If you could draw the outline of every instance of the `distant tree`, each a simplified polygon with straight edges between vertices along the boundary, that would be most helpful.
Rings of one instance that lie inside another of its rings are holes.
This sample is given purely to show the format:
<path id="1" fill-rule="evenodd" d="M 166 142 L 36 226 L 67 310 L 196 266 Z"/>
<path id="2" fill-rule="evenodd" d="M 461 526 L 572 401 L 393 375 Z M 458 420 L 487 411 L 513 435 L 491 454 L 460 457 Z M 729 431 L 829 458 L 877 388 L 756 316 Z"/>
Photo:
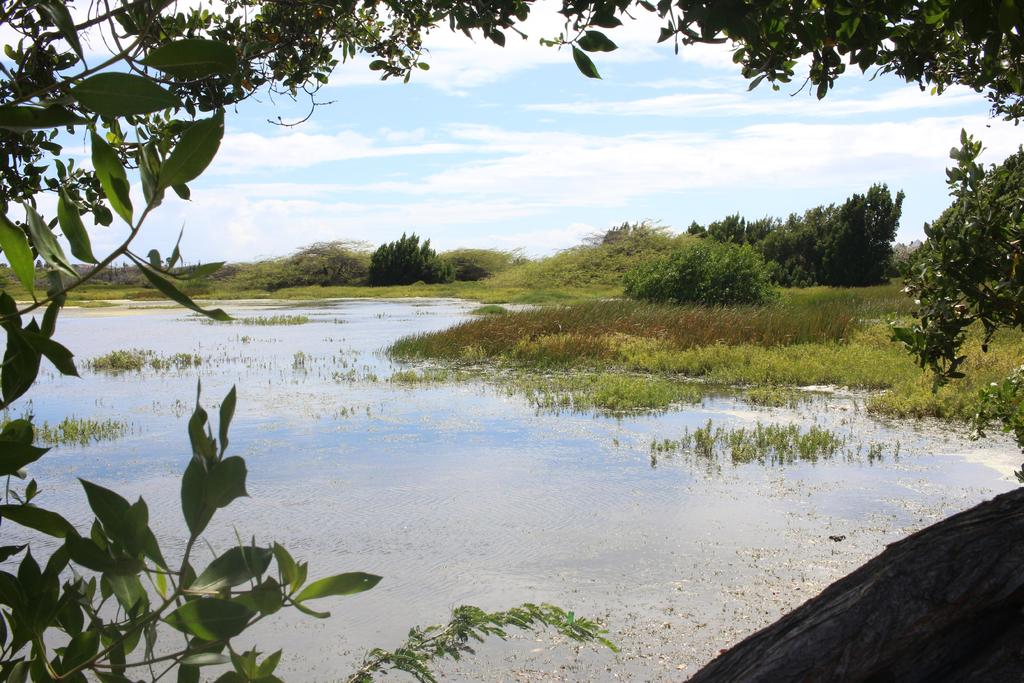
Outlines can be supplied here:
<path id="1" fill-rule="evenodd" d="M 901 191 L 894 198 L 885 184 L 875 184 L 864 195 L 854 194 L 842 206 L 829 205 L 816 207 L 807 211 L 801 216 L 793 214 L 784 222 L 771 216 L 749 221 L 737 213 L 708 225 L 707 235 L 716 242 L 754 245 L 769 262 L 773 281 L 783 286 L 829 285 L 834 286 L 867 286 L 884 282 L 890 267 L 893 241 L 898 227 L 904 195 Z"/>
<path id="2" fill-rule="evenodd" d="M 421 281 L 428 284 L 453 282 L 455 278 L 455 270 L 452 264 L 439 257 L 431 247 L 429 238 L 420 244 L 419 237 L 414 233 L 408 236 L 404 233 L 399 240 L 381 245 L 371 256 L 369 271 L 369 284 L 374 286 L 391 285 L 406 285 Z"/>
<path id="3" fill-rule="evenodd" d="M 900 190 L 894 198 L 885 184 L 874 184 L 865 195 L 853 194 L 834 214 L 826 229 L 820 236 L 822 251 L 822 268 L 820 284 L 835 286 L 869 286 L 884 282 L 892 254 L 892 246 L 899 224 L 904 193 Z"/>
<path id="4" fill-rule="evenodd" d="M 778 228 L 767 234 L 757 247 L 768 263 L 772 279 L 776 284 L 786 287 L 806 287 L 818 284 L 820 279 L 820 247 L 819 236 L 825 224 L 831 220 L 830 214 L 834 211 L 833 207 L 820 206 L 806 211 L 803 215 L 793 214 Z"/>
<path id="5" fill-rule="evenodd" d="M 686 234 L 697 237 L 704 237 L 708 234 L 706 228 L 693 220 L 687 229 Z"/>
<path id="6" fill-rule="evenodd" d="M 707 236 L 719 242 L 729 242 L 737 244 L 743 244 L 747 243 L 746 236 L 746 219 L 737 213 L 711 223 L 707 227 Z"/>
<path id="7" fill-rule="evenodd" d="M 525 258 L 519 250 L 508 251 L 493 249 L 459 249 L 443 253 L 440 257 L 451 263 L 455 270 L 455 281 L 479 281 L 493 276 L 525 261 Z"/>

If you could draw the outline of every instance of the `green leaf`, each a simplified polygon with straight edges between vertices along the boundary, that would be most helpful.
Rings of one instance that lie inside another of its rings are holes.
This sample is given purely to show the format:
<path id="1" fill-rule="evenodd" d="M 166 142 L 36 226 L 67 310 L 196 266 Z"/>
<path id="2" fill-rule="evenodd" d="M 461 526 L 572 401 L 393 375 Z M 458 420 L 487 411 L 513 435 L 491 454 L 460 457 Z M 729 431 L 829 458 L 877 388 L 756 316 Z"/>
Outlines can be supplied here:
<path id="1" fill-rule="evenodd" d="M 229 663 L 232 660 L 227 655 L 220 653 L 205 652 L 187 655 L 181 661 L 182 665 L 199 667 L 203 666 L 218 665 Z"/>
<path id="2" fill-rule="evenodd" d="M 61 661 L 61 670 L 67 672 L 87 662 L 99 652 L 100 636 L 98 631 L 84 631 L 73 637 L 67 646 Z"/>
<path id="3" fill-rule="evenodd" d="M 243 458 L 234 455 L 219 462 L 210 469 L 208 480 L 208 500 L 217 508 L 225 507 L 238 498 L 248 496 L 245 486 L 247 475 L 247 469 Z"/>
<path id="4" fill-rule="evenodd" d="M 178 142 L 160 170 L 158 187 L 162 189 L 188 183 L 199 176 L 215 157 L 224 134 L 224 113 L 221 109 L 213 117 L 195 122 L 182 134 Z"/>
<path id="5" fill-rule="evenodd" d="M 206 479 L 207 475 L 204 465 L 198 458 L 192 457 L 182 477 L 181 492 L 181 503 L 183 515 L 190 532 L 194 535 L 200 534 L 207 526 L 215 510 L 205 502 Z"/>
<path id="6" fill-rule="evenodd" d="M 294 603 L 294 607 L 303 613 L 318 619 L 325 619 L 331 617 L 330 612 L 313 610 L 300 603 Z"/>
<path id="7" fill-rule="evenodd" d="M 83 118 L 65 108 L 57 106 L 41 107 L 7 105 L 9 106 L 0 106 L 0 128 L 18 132 L 24 132 L 36 129 L 49 129 L 64 126 L 72 126 L 87 123 L 88 119 Z"/>
<path id="8" fill-rule="evenodd" d="M 58 514 L 30 504 L 24 505 L 0 505 L 0 518 L 5 518 L 18 524 L 58 538 L 64 538 L 69 534 L 76 534 L 75 529 L 70 523 Z"/>
<path id="9" fill-rule="evenodd" d="M 74 21 L 68 9 L 62 0 L 45 0 L 36 6 L 48 16 L 64 38 L 81 59 L 83 57 L 83 52 Z"/>
<path id="10" fill-rule="evenodd" d="M 183 664 L 178 668 L 177 679 L 177 683 L 199 683 L 200 679 L 200 673 L 198 667 L 194 665 Z"/>
<path id="11" fill-rule="evenodd" d="M 150 80 L 133 74 L 114 72 L 107 72 L 91 76 L 74 85 L 70 90 L 71 96 L 84 107 L 103 116 L 117 117 L 146 114 L 167 109 L 181 107 L 182 103 L 177 97 Z"/>
<path id="12" fill-rule="evenodd" d="M 8 476 L 15 475 L 19 470 L 36 461 L 51 449 L 38 447 L 12 440 L 0 440 L 0 476 Z"/>
<path id="13" fill-rule="evenodd" d="M 58 218 L 61 229 L 71 248 L 72 254 L 82 261 L 96 264 L 97 260 L 92 253 L 90 239 L 82 221 L 77 207 L 63 189 L 59 192 L 58 211 Z"/>
<path id="14" fill-rule="evenodd" d="M 578 44 L 580 48 L 588 52 L 610 52 L 617 49 L 617 45 L 601 32 L 592 30 L 585 32 L 583 37 L 578 40 Z"/>
<path id="15" fill-rule="evenodd" d="M 130 225 L 133 221 L 133 210 L 130 195 L 130 188 L 125 169 L 114 150 L 108 143 L 95 133 L 91 133 L 92 159 L 95 170 L 105 194 L 113 209 Z"/>
<path id="16" fill-rule="evenodd" d="M 148 511 L 141 499 L 136 505 L 132 505 L 118 493 L 87 481 L 80 479 L 91 508 L 111 540 L 121 544 L 131 555 L 139 555 L 144 551 L 148 524 Z"/>
<path id="17" fill-rule="evenodd" d="M 269 578 L 252 590 L 235 595 L 232 599 L 254 611 L 266 615 L 274 614 L 282 608 L 284 597 L 279 583 L 274 578 Z"/>
<path id="18" fill-rule="evenodd" d="M 280 649 L 268 656 L 260 663 L 257 674 L 262 677 L 269 676 L 273 674 L 280 660 L 282 653 Z"/>
<path id="19" fill-rule="evenodd" d="M 302 583 L 296 580 L 300 577 L 296 562 L 286 548 L 275 542 L 273 548 L 273 552 L 277 563 L 281 578 L 284 583 L 289 585 L 291 591 L 295 591 Z"/>
<path id="20" fill-rule="evenodd" d="M 42 258 L 54 269 L 65 273 L 77 279 L 78 274 L 71 265 L 48 225 L 31 205 L 26 204 L 27 224 L 32 242 Z"/>
<path id="21" fill-rule="evenodd" d="M 233 547 L 213 561 L 188 588 L 189 593 L 211 593 L 238 585 L 259 577 L 267 570 L 273 554 L 269 548 L 249 547 Z"/>
<path id="22" fill-rule="evenodd" d="M 4 562 L 13 556 L 17 554 L 22 550 L 27 547 L 27 543 L 22 545 L 14 546 L 4 546 L 0 547 L 0 562 Z"/>
<path id="23" fill-rule="evenodd" d="M 325 597 L 343 595 L 350 595 L 370 590 L 380 582 L 380 576 L 358 572 L 351 572 L 337 575 L 318 580 L 310 584 L 300 592 L 294 601 L 298 602 Z"/>
<path id="24" fill-rule="evenodd" d="M 596 67 L 591 59 L 581 50 L 573 45 L 572 52 L 575 63 L 582 74 L 589 78 L 600 79 L 601 77 Z"/>
<path id="25" fill-rule="evenodd" d="M 33 332 L 27 329 L 20 332 L 20 337 L 33 351 L 46 357 L 57 369 L 61 374 L 69 376 L 79 376 L 73 361 L 73 355 L 70 350 L 41 333 Z"/>
<path id="26" fill-rule="evenodd" d="M 218 321 L 230 321 L 231 317 L 221 309 L 203 309 L 162 275 L 150 267 L 138 262 L 138 268 L 152 285 L 164 295 L 188 309 Z"/>
<path id="27" fill-rule="evenodd" d="M 134 574 L 124 574 L 122 575 L 108 573 L 104 575 L 118 601 L 127 613 L 133 613 L 141 602 L 144 605 L 148 604 L 148 597 L 138 576 Z"/>
<path id="28" fill-rule="evenodd" d="M 181 497 L 183 514 L 190 531 L 195 535 L 203 531 L 217 509 L 225 507 L 237 498 L 247 496 L 245 485 L 247 470 L 243 459 L 235 456 L 213 464 L 208 471 L 201 460 L 195 456 L 190 460 L 182 479 Z"/>
<path id="29" fill-rule="evenodd" d="M 202 39 L 185 39 L 164 44 L 149 52 L 141 63 L 182 79 L 194 80 L 215 74 L 231 74 L 238 68 L 238 60 L 234 49 L 224 42 Z"/>
<path id="30" fill-rule="evenodd" d="M 230 601 L 213 598 L 201 598 L 186 603 L 167 616 L 164 621 L 174 628 L 207 641 L 227 640 L 243 632 L 254 613 L 245 606 Z"/>
<path id="31" fill-rule="evenodd" d="M 8 220 L 6 216 L 0 215 L 0 247 L 19 280 L 34 298 L 34 280 L 35 274 L 34 261 L 28 239 L 24 232 Z"/>
<path id="32" fill-rule="evenodd" d="M 233 418 L 236 406 L 236 388 L 233 386 L 222 403 L 219 410 L 219 432 L 220 454 L 222 457 L 229 443 L 228 435 L 230 424 Z"/>

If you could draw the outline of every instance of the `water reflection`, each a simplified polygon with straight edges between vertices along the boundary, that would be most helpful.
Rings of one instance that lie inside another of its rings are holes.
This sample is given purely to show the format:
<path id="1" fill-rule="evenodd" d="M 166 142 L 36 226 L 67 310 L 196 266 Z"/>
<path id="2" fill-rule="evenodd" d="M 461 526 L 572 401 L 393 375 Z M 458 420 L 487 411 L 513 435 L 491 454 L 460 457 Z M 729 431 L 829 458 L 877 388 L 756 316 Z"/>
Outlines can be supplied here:
<path id="1" fill-rule="evenodd" d="M 136 373 L 87 372 L 83 381 L 47 373 L 31 396 L 36 417 L 56 424 L 66 415 L 129 421 L 132 427 L 122 440 L 54 450 L 32 470 L 44 485 L 43 501 L 82 525 L 89 515 L 74 477 L 80 476 L 148 500 L 155 530 L 171 553 L 185 534 L 178 507 L 178 477 L 190 457 L 184 427 L 201 376 L 206 404 L 215 403 L 235 384 L 239 397 L 230 450 L 248 459 L 251 495 L 215 519 L 209 541 L 221 551 L 239 534 L 265 542 L 281 538 L 297 557 L 310 560 L 311 575 L 357 570 L 382 574 L 385 581 L 370 592 L 331 603 L 332 620 L 280 619 L 253 634 L 252 642 L 272 641 L 287 650 L 280 671 L 296 680 L 334 680 L 370 646 L 396 646 L 411 624 L 442 621 L 453 606 L 467 602 L 494 609 L 525 601 L 550 601 L 607 621 L 623 655 L 558 646 L 545 640 L 486 646 L 478 657 L 446 670 L 455 680 L 508 680 L 510 666 L 523 679 L 607 680 L 610 669 L 625 678 L 677 680 L 733 640 L 770 621 L 905 533 L 1014 485 L 1005 475 L 1015 463 L 1013 448 L 1001 441 L 979 448 L 945 429 L 879 423 L 864 416 L 851 395 L 796 402 L 795 407 L 757 408 L 734 396 L 711 396 L 664 413 L 624 415 L 540 410 L 523 395 L 481 379 L 403 384 L 388 379 L 411 368 L 393 362 L 380 351 L 398 336 L 441 329 L 463 319 L 474 305 L 456 301 L 359 301 L 293 305 L 257 303 L 225 306 L 240 317 L 307 316 L 308 323 L 208 325 L 178 310 L 89 310 L 67 315 L 58 334 L 84 360 L 120 349 L 145 349 L 164 359 L 187 353 L 202 358 L 190 367 L 147 367 Z M 695 433 L 711 419 L 716 428 L 750 428 L 757 422 L 830 430 L 854 444 L 900 444 L 900 457 L 792 459 L 775 468 L 753 462 L 708 469 L 679 454 L 652 462 L 651 443 Z"/>

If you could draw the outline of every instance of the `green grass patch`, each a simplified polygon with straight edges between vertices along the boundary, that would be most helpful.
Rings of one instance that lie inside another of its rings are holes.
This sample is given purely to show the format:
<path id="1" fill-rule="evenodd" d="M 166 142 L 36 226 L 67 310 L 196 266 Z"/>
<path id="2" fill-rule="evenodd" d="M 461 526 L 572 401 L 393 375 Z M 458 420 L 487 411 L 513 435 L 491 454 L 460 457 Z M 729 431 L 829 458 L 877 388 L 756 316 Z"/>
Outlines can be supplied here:
<path id="1" fill-rule="evenodd" d="M 663 410 L 677 404 L 690 403 L 699 403 L 705 395 L 706 388 L 693 383 L 656 376 L 639 376 L 605 372 L 601 373 L 575 373 L 571 375 L 555 375 L 515 374 L 502 382 L 507 394 L 524 396 L 537 409 L 559 411 L 564 410 L 581 412 L 592 410 L 615 413 Z"/>
<path id="2" fill-rule="evenodd" d="M 508 309 L 500 305 L 492 304 L 488 304 L 476 308 L 469 312 L 472 315 L 484 316 L 493 315 L 503 315 L 510 312 Z"/>
<path id="3" fill-rule="evenodd" d="M 981 388 L 1001 379 L 1024 363 L 1024 335 L 1017 332 L 1000 333 L 983 352 L 981 329 L 971 329 L 965 347 L 967 377 L 932 392 L 931 376 L 917 366 L 899 343 L 893 342 L 887 320 L 905 313 L 911 305 L 897 287 L 890 285 L 872 288 L 787 290 L 774 305 L 763 307 L 713 307 L 657 305 L 619 300 L 586 302 L 477 318 L 443 331 L 403 338 L 389 349 L 396 358 L 439 361 L 457 364 L 489 363 L 533 373 L 579 369 L 594 373 L 625 373 L 653 375 L 668 380 L 680 377 L 699 379 L 710 384 L 744 387 L 750 394 L 750 402 L 759 405 L 792 405 L 791 396 L 783 396 L 780 389 L 824 385 L 882 392 L 868 399 L 866 408 L 873 414 L 900 418 L 923 417 L 963 420 L 973 416 Z"/>
<path id="4" fill-rule="evenodd" d="M 311 319 L 305 315 L 273 315 L 271 316 L 260 316 L 235 318 L 233 322 L 239 324 L 257 326 L 284 326 L 303 325 L 309 323 Z"/>
<path id="5" fill-rule="evenodd" d="M 708 463 L 726 462 L 736 465 L 755 463 L 772 466 L 788 465 L 799 462 L 816 462 L 842 456 L 850 461 L 863 456 L 870 462 L 883 458 L 885 449 L 878 444 L 869 444 L 865 455 L 862 445 L 852 449 L 848 438 L 816 425 L 804 430 L 793 424 L 763 424 L 759 421 L 752 427 L 715 427 L 710 419 L 706 424 L 693 430 L 686 429 L 678 439 L 653 440 L 650 446 L 653 464 L 659 455 L 683 453 Z M 894 451 L 898 455 L 898 445 Z"/>
<path id="6" fill-rule="evenodd" d="M 135 372 L 140 372 L 147 368 L 159 371 L 176 370 L 198 367 L 202 364 L 202 357 L 197 354 L 183 353 L 168 355 L 161 355 L 152 350 L 134 349 L 121 349 L 89 360 L 85 363 L 92 371 L 116 374 Z"/>

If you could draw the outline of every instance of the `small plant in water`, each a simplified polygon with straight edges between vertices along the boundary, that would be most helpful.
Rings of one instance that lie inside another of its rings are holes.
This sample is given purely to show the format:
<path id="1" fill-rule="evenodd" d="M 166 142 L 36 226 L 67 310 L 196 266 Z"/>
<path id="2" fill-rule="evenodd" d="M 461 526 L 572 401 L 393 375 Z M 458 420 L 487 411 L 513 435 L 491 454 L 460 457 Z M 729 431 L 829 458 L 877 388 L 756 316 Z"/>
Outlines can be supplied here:
<path id="1" fill-rule="evenodd" d="M 259 326 L 278 326 L 301 325 L 309 323 L 311 321 L 309 317 L 305 315 L 275 315 L 271 316 L 259 316 L 239 318 L 235 319 L 236 324 Z"/>

